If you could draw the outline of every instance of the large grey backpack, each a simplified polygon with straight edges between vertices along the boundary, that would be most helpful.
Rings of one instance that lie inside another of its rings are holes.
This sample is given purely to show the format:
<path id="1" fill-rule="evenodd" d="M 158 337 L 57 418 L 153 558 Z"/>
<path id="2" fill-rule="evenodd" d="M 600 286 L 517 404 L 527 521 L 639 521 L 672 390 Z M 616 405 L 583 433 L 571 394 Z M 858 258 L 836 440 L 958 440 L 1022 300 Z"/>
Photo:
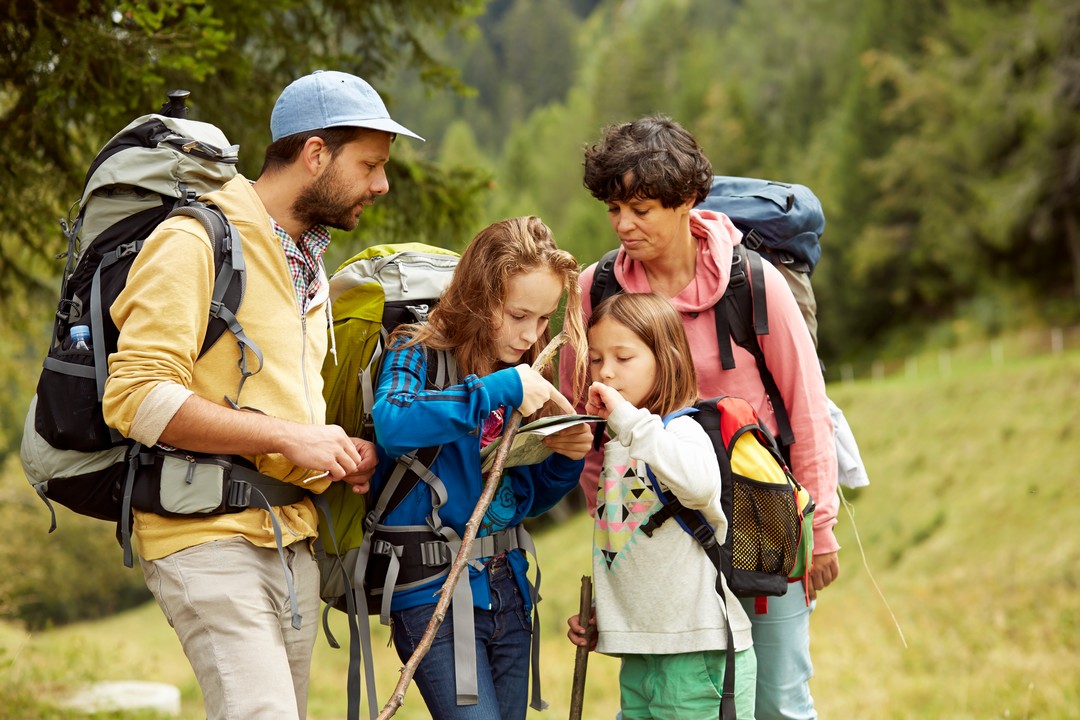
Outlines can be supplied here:
<path id="1" fill-rule="evenodd" d="M 138 460 L 140 447 L 105 424 L 101 401 L 108 372 L 107 357 L 116 350 L 118 333 L 108 310 L 126 283 L 128 272 L 146 237 L 169 215 L 188 214 L 202 222 L 215 247 L 216 282 L 211 305 L 219 310 L 211 315 L 203 353 L 228 329 L 236 335 L 245 356 L 259 351 L 250 345 L 234 318 L 243 296 L 245 276 L 239 235 L 220 211 L 197 200 L 236 176 L 237 150 L 216 126 L 183 118 L 183 90 L 167 109 L 135 119 L 106 144 L 89 167 L 76 217 L 60 221 L 68 247 L 50 345 L 26 419 L 20 457 L 28 480 L 52 512 L 52 530 L 57 526 L 53 500 L 81 514 L 121 523 L 126 564 L 131 565 L 130 549 L 126 542 L 128 510 L 124 502 L 124 483 Z M 88 334 L 86 343 L 72 343 L 72 328 L 79 326 L 74 335 Z"/>

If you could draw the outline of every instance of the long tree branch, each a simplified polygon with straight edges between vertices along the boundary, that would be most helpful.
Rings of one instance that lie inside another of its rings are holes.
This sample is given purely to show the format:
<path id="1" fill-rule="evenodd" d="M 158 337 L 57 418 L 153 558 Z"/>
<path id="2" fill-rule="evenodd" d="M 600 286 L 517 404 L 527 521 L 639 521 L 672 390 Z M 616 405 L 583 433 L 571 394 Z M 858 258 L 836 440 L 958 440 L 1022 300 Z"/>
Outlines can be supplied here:
<path id="1" fill-rule="evenodd" d="M 480 524 L 491 503 L 502 476 L 505 460 L 521 422 L 522 415 L 516 408 L 510 416 L 504 428 L 502 441 L 489 472 L 481 495 L 467 523 L 460 547 L 442 587 L 435 610 L 420 641 L 402 670 L 397 685 L 376 720 L 384 720 L 394 716 L 404 701 L 406 691 L 422 659 L 430 648 L 436 633 L 444 619 L 461 574 L 467 566 L 469 554 Z M 532 365 L 533 369 L 539 372 L 553 359 L 556 352 L 569 338 L 561 332 L 548 343 Z"/>

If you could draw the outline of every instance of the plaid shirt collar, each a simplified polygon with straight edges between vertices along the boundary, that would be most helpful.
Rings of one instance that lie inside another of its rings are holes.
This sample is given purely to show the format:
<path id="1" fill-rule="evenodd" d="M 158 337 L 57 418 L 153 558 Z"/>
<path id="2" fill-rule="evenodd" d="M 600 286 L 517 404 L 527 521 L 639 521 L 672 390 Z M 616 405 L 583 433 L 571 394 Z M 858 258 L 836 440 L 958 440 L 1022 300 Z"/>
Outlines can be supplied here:
<path id="1" fill-rule="evenodd" d="M 299 239 L 295 241 L 271 216 L 270 220 L 273 231 L 280 240 L 291 275 L 296 296 L 301 308 L 306 312 L 311 301 L 321 289 L 320 269 L 322 258 L 330 242 L 330 233 L 324 226 L 318 225 L 311 228 L 302 234 Z"/>

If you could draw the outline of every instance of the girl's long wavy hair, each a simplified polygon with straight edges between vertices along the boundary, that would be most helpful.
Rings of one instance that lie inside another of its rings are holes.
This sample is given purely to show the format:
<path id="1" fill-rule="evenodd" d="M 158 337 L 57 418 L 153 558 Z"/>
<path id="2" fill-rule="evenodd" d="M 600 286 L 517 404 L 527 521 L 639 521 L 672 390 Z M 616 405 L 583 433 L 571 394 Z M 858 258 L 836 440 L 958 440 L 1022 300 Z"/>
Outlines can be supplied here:
<path id="1" fill-rule="evenodd" d="M 476 235 L 463 252 L 450 283 L 425 324 L 405 326 L 398 330 L 411 336 L 409 344 L 423 344 L 431 348 L 451 350 L 463 374 L 487 375 L 505 366 L 496 355 L 495 335 L 503 320 L 503 307 L 508 295 L 509 280 L 519 274 L 545 268 L 561 279 L 566 300 L 562 328 L 576 352 L 575 389 L 581 386 L 587 365 L 587 348 L 582 318 L 581 294 L 578 282 L 579 264 L 570 253 L 557 247 L 548 226 L 535 216 L 513 218 L 493 223 Z M 522 357 L 521 362 L 532 364 L 552 337 L 548 329 Z M 543 375 L 551 381 L 553 373 L 549 365 Z"/>
<path id="2" fill-rule="evenodd" d="M 652 352 L 656 360 L 656 375 L 653 387 L 641 403 L 642 407 L 657 415 L 663 416 L 696 403 L 699 397 L 696 375 L 688 340 L 680 315 L 667 298 L 654 293 L 619 293 L 608 298 L 598 305 L 589 318 L 588 325 L 590 329 L 606 319 L 619 323 L 635 334 Z"/>

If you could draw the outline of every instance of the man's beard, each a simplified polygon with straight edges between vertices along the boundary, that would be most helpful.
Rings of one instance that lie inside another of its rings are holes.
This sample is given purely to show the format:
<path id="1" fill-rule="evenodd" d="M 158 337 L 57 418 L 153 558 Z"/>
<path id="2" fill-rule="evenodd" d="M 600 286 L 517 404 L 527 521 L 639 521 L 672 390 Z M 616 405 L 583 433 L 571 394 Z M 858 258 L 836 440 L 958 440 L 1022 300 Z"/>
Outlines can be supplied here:
<path id="1" fill-rule="evenodd" d="M 339 180 L 339 174 L 335 166 L 331 165 L 329 169 L 301 192 L 294 202 L 291 209 L 294 218 L 307 229 L 319 225 L 331 227 L 347 231 L 353 230 L 358 225 L 358 215 L 355 209 L 362 203 L 369 204 L 375 200 L 373 195 L 345 198 L 347 192 Z"/>

